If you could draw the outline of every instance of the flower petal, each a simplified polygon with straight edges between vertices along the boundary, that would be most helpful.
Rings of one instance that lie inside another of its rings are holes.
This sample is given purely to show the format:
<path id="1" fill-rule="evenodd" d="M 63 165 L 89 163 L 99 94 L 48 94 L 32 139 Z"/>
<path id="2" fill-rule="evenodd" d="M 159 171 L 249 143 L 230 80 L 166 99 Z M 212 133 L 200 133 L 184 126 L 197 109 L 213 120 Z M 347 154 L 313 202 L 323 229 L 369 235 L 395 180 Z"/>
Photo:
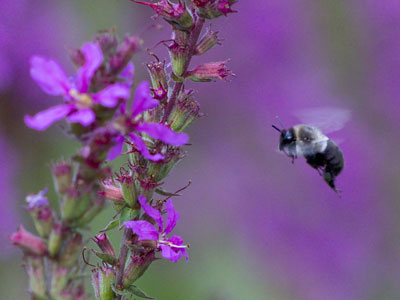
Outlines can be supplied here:
<path id="1" fill-rule="evenodd" d="M 71 114 L 67 117 L 67 121 L 71 123 L 79 123 L 83 126 L 87 126 L 91 124 L 95 121 L 95 113 L 89 108 L 84 108 L 86 109 L 81 109 Z"/>
<path id="2" fill-rule="evenodd" d="M 121 83 L 117 83 L 107 87 L 101 91 L 93 95 L 92 94 L 92 99 L 96 102 L 101 104 L 102 106 L 111 108 L 116 106 L 118 103 L 119 99 L 123 99 L 126 100 L 129 98 L 130 94 L 130 89 L 128 85 Z"/>
<path id="3" fill-rule="evenodd" d="M 162 245 L 164 244 L 160 245 L 161 251 L 162 256 L 167 259 L 172 261 L 173 262 L 178 262 L 178 261 L 182 255 L 182 253 L 181 252 L 177 252 L 172 249 L 169 245 Z"/>
<path id="4" fill-rule="evenodd" d="M 188 261 L 188 256 L 186 250 L 186 248 L 179 248 L 164 244 L 161 244 L 160 247 L 162 252 L 161 253 L 163 257 L 170 260 L 174 262 L 176 262 L 182 257 L 180 256 L 184 256 L 186 257 L 186 261 Z M 183 245 L 183 239 L 178 236 L 174 236 L 167 240 L 167 241 L 173 244 L 178 246 Z"/>
<path id="5" fill-rule="evenodd" d="M 120 74 L 120 78 L 121 77 L 129 81 L 133 80 L 134 76 L 135 69 L 134 66 L 133 62 L 129 62 L 125 68 L 124 68 Z"/>
<path id="6" fill-rule="evenodd" d="M 116 158 L 120 155 L 122 151 L 125 138 L 121 135 L 116 138 L 116 145 L 111 148 L 108 155 L 107 159 L 110 161 L 114 160 Z"/>
<path id="7" fill-rule="evenodd" d="M 30 60 L 30 66 L 31 64 L 30 72 L 31 76 L 44 92 L 51 95 L 67 95 L 69 90 L 72 88 L 72 85 L 64 71 L 60 65 L 56 61 L 39 56 L 33 56 Z"/>
<path id="8" fill-rule="evenodd" d="M 145 81 L 140 83 L 136 90 L 133 103 L 132 106 L 132 117 L 134 117 L 138 115 L 142 112 L 155 107 L 158 106 L 159 102 L 151 97 L 150 94 L 149 83 Z"/>
<path id="9" fill-rule="evenodd" d="M 166 226 L 164 232 L 165 235 L 169 234 L 174 228 L 180 217 L 179 213 L 175 210 L 171 199 L 169 199 L 166 204 L 166 208 L 167 216 Z"/>
<path id="10" fill-rule="evenodd" d="M 83 93 L 87 92 L 90 85 L 90 82 L 95 72 L 102 63 L 103 61 L 103 55 L 101 50 L 99 46 L 95 43 L 85 43 L 81 49 L 82 52 L 85 57 L 85 62 L 83 66 L 78 70 L 76 77 L 76 85 L 79 92 Z"/>
<path id="11" fill-rule="evenodd" d="M 186 144 L 188 141 L 188 135 L 184 133 L 177 133 L 175 132 L 167 126 L 163 124 L 157 123 L 141 123 L 136 126 L 136 130 L 139 131 L 144 132 L 153 138 L 164 142 L 172 145 L 179 146 Z"/>
<path id="12" fill-rule="evenodd" d="M 161 214 L 160 211 L 147 204 L 147 200 L 145 196 L 139 195 L 138 198 L 138 200 L 145 213 L 156 221 L 159 227 L 159 232 L 162 232 L 163 230 L 163 219 Z"/>
<path id="13" fill-rule="evenodd" d="M 49 109 L 42 111 L 38 113 L 33 117 L 29 116 L 25 116 L 24 120 L 26 125 L 31 128 L 38 130 L 44 130 L 48 128 L 52 124 L 57 121 L 66 117 L 69 113 L 75 109 L 72 105 L 63 104 L 58 106 L 50 107 Z"/>
<path id="14" fill-rule="evenodd" d="M 47 192 L 47 188 L 44 189 L 36 194 L 31 194 L 26 197 L 26 201 L 28 204 L 28 208 L 30 209 L 34 209 L 34 208 L 48 205 L 48 199 L 45 195 Z"/>
<path id="15" fill-rule="evenodd" d="M 172 237 L 168 239 L 168 241 L 175 245 L 183 245 L 183 239 L 179 236 L 170 236 Z M 175 251 L 179 251 L 181 252 L 183 256 L 185 256 L 187 263 L 189 259 L 186 249 L 187 248 L 176 248 L 172 247 Z"/>
<path id="16" fill-rule="evenodd" d="M 145 143 L 141 138 L 134 134 L 130 134 L 129 137 L 130 137 L 137 148 L 145 158 L 154 161 L 159 161 L 164 159 L 164 156 L 159 153 L 153 155 L 149 153 L 149 152 Z"/>
<path id="17" fill-rule="evenodd" d="M 140 220 L 142 221 L 128 221 L 124 223 L 124 227 L 132 229 L 133 232 L 139 236 L 139 240 L 153 240 L 157 241 L 159 236 L 159 234 L 155 227 L 150 223 L 146 221 Z"/>

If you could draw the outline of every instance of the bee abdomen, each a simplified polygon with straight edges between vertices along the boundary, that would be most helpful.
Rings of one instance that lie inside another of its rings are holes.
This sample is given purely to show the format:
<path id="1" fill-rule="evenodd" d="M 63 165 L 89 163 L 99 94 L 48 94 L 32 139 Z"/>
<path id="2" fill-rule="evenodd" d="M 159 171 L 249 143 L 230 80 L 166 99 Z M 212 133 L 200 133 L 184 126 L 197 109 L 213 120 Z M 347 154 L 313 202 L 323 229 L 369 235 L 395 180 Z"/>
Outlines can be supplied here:
<path id="1" fill-rule="evenodd" d="M 339 147 L 333 141 L 329 139 L 327 142 L 327 146 L 323 152 L 314 154 L 314 155 L 305 156 L 307 163 L 317 170 L 322 170 L 324 174 L 321 174 L 330 187 L 336 191 L 335 183 L 335 179 L 343 169 L 344 165 L 344 159 L 343 154 Z"/>
<path id="2" fill-rule="evenodd" d="M 325 171 L 332 173 L 332 175 L 337 176 L 343 170 L 344 164 L 344 159 L 343 154 L 339 147 L 332 140 L 328 140 L 328 143 L 326 148 L 323 154 L 326 160 L 326 166 Z"/>

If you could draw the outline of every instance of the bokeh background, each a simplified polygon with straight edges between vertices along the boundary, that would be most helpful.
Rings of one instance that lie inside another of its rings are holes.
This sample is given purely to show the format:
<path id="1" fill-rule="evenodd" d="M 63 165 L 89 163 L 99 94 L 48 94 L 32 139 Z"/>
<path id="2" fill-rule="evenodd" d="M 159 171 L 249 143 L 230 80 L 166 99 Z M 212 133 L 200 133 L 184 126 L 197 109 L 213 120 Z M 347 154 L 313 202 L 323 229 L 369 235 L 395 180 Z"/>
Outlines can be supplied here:
<path id="1" fill-rule="evenodd" d="M 205 116 L 190 127 L 191 143 L 187 158 L 176 167 L 166 183 L 167 188 L 175 190 L 185 185 L 190 178 L 194 182 L 175 203 L 182 216 L 176 230 L 191 245 L 189 262 L 156 261 L 138 284 L 157 299 L 232 300 L 240 299 L 335 300 L 400 299 L 400 198 L 400 133 L 400 2 L 396 0 L 299 1 L 293 0 L 242 0 L 234 7 L 240 12 L 211 22 L 224 40 L 222 45 L 193 62 L 231 59 L 229 66 L 238 76 L 227 82 L 192 84 Z M 160 40 L 169 38 L 169 27 L 156 31 L 151 24 L 163 24 L 162 20 L 151 21 L 151 10 L 128 1 L 86 0 L 55 1 L 1 0 L 0 5 L 0 264 L 0 299 L 28 299 L 25 275 L 20 265 L 21 253 L 10 245 L 8 236 L 20 223 L 33 228 L 24 207 L 24 195 L 52 186 L 49 167 L 52 160 L 75 153 L 76 145 L 55 126 L 45 133 L 32 131 L 23 125 L 23 115 L 36 113 L 57 100 L 42 93 L 29 76 L 29 57 L 34 53 L 56 58 L 68 70 L 73 70 L 68 60 L 68 50 L 81 45 L 99 30 L 116 26 L 120 36 L 129 33 L 141 34 L 147 48 Z M 286 126 L 297 124 L 292 112 L 313 107 L 334 107 L 351 110 L 352 117 L 343 130 L 331 136 L 340 139 L 347 165 L 336 183 L 343 192 L 341 200 L 301 158 L 294 164 L 277 152 L 278 134 L 270 127 L 278 114 Z M 135 57 L 137 80 L 147 79 L 144 63 L 151 59 L 144 50 Z M 97 218 L 92 232 L 102 229 L 112 214 L 110 209 Z M 161 46 L 154 50 L 161 58 L 166 56 L 166 50 Z M 118 245 L 118 235 L 111 237 Z"/>

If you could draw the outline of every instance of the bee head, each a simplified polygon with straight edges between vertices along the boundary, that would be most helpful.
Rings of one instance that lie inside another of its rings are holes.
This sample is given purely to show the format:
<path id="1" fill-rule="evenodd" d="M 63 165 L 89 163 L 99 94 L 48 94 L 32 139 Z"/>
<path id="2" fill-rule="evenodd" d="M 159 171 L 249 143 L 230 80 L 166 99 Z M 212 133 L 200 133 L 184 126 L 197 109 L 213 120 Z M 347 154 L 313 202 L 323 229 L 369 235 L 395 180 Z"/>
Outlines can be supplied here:
<path id="1" fill-rule="evenodd" d="M 284 152 L 287 153 L 288 148 L 292 149 L 295 144 L 294 143 L 296 139 L 294 135 L 294 131 L 293 128 L 287 129 L 285 129 L 284 125 L 283 125 L 278 116 L 276 116 L 277 121 L 278 121 L 281 126 L 282 129 L 281 129 L 274 125 L 272 125 L 273 128 L 279 132 L 280 132 L 280 137 L 279 150 Z"/>
<path id="2" fill-rule="evenodd" d="M 290 145 L 295 142 L 295 137 L 292 129 L 287 130 L 282 128 L 280 136 L 280 141 L 279 148 L 281 151 L 286 147 Z"/>

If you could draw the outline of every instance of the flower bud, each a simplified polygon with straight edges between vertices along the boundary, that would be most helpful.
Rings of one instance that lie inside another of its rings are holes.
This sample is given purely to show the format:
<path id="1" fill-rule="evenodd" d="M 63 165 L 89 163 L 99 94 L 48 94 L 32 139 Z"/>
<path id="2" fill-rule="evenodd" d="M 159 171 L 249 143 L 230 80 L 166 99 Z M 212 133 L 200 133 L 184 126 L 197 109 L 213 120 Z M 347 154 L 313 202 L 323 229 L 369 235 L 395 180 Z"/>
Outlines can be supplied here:
<path id="1" fill-rule="evenodd" d="M 99 45 L 101 49 L 104 56 L 108 56 L 112 53 L 114 53 L 118 45 L 118 41 L 116 36 L 115 33 L 116 29 L 113 27 L 108 30 L 101 31 L 97 34 L 95 36 L 93 40 L 95 42 Z"/>
<path id="2" fill-rule="evenodd" d="M 62 209 L 61 207 L 63 217 L 65 220 L 72 221 L 77 219 L 83 215 L 89 207 L 90 203 L 91 193 L 86 193 L 81 196 L 82 192 L 78 191 L 77 188 L 70 186 L 67 191 L 63 198 Z"/>
<path id="3" fill-rule="evenodd" d="M 46 292 L 46 285 L 45 270 L 42 257 L 38 257 L 28 256 L 26 259 L 25 270 L 27 273 L 29 280 L 29 289 L 32 294 L 34 299 L 47 299 Z"/>
<path id="4" fill-rule="evenodd" d="M 214 79 L 226 80 L 226 77 L 231 76 L 235 76 L 226 66 L 227 61 L 221 61 L 219 62 L 215 62 L 203 64 L 198 66 L 193 70 L 187 72 L 185 76 L 193 81 L 198 82 L 208 82 Z"/>
<path id="5" fill-rule="evenodd" d="M 168 48 L 172 64 L 172 68 L 175 75 L 180 76 L 183 74 L 187 55 L 186 48 L 178 44 L 177 42 L 173 41 L 171 45 L 168 46 Z"/>
<path id="6" fill-rule="evenodd" d="M 123 277 L 124 286 L 128 286 L 132 284 L 144 274 L 144 273 L 150 265 L 156 258 L 155 259 L 154 251 L 152 251 L 147 254 L 143 255 L 131 256 L 130 260 L 128 264 L 124 273 L 124 279 Z"/>
<path id="7" fill-rule="evenodd" d="M 116 132 L 114 129 L 104 127 L 100 127 L 93 132 L 88 136 L 88 140 L 86 145 L 81 150 L 79 154 L 74 157 L 75 160 L 81 162 L 81 167 L 80 165 L 78 176 L 86 181 L 93 181 L 93 179 L 99 179 L 99 174 L 102 175 L 101 165 L 107 157 L 108 152 L 113 145 Z"/>
<path id="8" fill-rule="evenodd" d="M 173 130 L 177 132 L 181 132 L 186 129 L 186 127 L 190 125 L 193 121 L 202 116 L 202 113 L 200 113 L 200 106 L 198 102 L 192 99 L 192 90 L 183 90 L 177 95 L 177 100 L 169 117 L 168 122 Z"/>
<path id="9" fill-rule="evenodd" d="M 111 57 L 110 58 L 110 65 L 112 70 L 114 74 L 117 74 L 121 72 L 129 62 L 141 42 L 139 38 L 136 36 L 127 36 L 124 40 L 119 46 L 115 55 Z"/>
<path id="10" fill-rule="evenodd" d="M 128 174 L 124 175 L 122 175 L 118 177 L 118 179 L 123 197 L 126 203 L 129 207 L 133 208 L 137 207 L 137 191 L 135 181 L 133 177 Z"/>
<path id="11" fill-rule="evenodd" d="M 53 223 L 54 219 L 53 214 L 48 202 L 47 197 L 44 196 L 48 189 L 46 189 L 36 194 L 27 195 L 26 200 L 28 204 L 27 210 L 29 211 L 34 223 L 36 229 L 40 236 L 44 238 L 48 237 L 52 228 Z"/>
<path id="12" fill-rule="evenodd" d="M 217 36 L 218 32 L 215 32 L 211 31 L 211 28 L 208 28 L 207 32 L 204 34 L 200 41 L 196 46 L 195 50 L 194 55 L 201 55 L 203 54 L 215 46 L 215 45 L 220 44 L 220 41 Z"/>
<path id="13" fill-rule="evenodd" d="M 105 202 L 105 197 L 99 193 L 95 199 L 91 201 L 91 203 L 89 207 L 79 219 L 77 222 L 77 226 L 79 227 L 83 227 L 93 220 L 93 218 L 97 216 L 102 210 L 104 208 Z"/>
<path id="14" fill-rule="evenodd" d="M 193 17 L 188 9 L 187 9 L 185 4 L 180 0 L 176 4 L 171 2 L 167 0 L 162 0 L 158 2 L 154 3 L 133 0 L 134 2 L 145 5 L 150 6 L 156 13 L 156 17 L 161 16 L 175 28 L 182 30 L 186 30 L 190 29 L 193 25 Z"/>
<path id="15" fill-rule="evenodd" d="M 104 268 L 97 268 L 92 271 L 93 273 L 91 279 L 93 287 L 95 292 L 95 296 L 97 300 L 113 300 L 115 295 L 112 289 L 112 285 L 114 284 L 115 278 L 115 272 L 113 269 L 106 267 L 102 267 Z"/>
<path id="16" fill-rule="evenodd" d="M 45 243 L 38 237 L 25 230 L 23 226 L 19 224 L 18 231 L 14 233 L 10 236 L 11 241 L 12 239 L 13 244 L 21 248 L 25 253 L 30 254 L 34 254 L 40 256 L 46 254 L 47 250 L 47 247 Z"/>
<path id="17" fill-rule="evenodd" d="M 158 90 L 160 88 L 164 89 L 163 90 L 168 92 L 167 77 L 166 78 L 165 67 L 165 62 L 159 61 L 155 62 L 154 62 L 147 64 L 147 67 L 151 78 L 152 84 L 152 86 L 154 90 Z"/>
<path id="18" fill-rule="evenodd" d="M 124 198 L 123 196 L 120 188 L 114 185 L 112 181 L 103 181 L 102 184 L 103 190 L 98 193 L 102 195 L 106 198 L 116 203 L 120 204 L 124 202 Z"/>
<path id="19" fill-rule="evenodd" d="M 211 19 L 216 18 L 222 16 L 222 15 L 227 16 L 228 13 L 232 13 L 237 12 L 232 10 L 232 5 L 238 1 L 236 0 L 192 0 L 195 5 L 198 9 L 199 14 L 205 18 Z"/>
<path id="20" fill-rule="evenodd" d="M 68 269 L 58 265 L 54 263 L 52 267 L 51 281 L 50 288 L 50 295 L 51 295 L 53 299 L 59 299 L 60 294 L 62 294 L 62 292 L 67 285 L 68 281 Z"/>
<path id="21" fill-rule="evenodd" d="M 70 57 L 72 61 L 75 65 L 75 66 L 79 68 L 83 66 L 85 62 L 85 57 L 81 50 L 82 49 L 76 48 L 70 50 Z"/>
<path id="22" fill-rule="evenodd" d="M 53 179 L 55 186 L 57 192 L 61 195 L 65 193 L 72 182 L 73 171 L 72 166 L 70 163 L 63 161 L 56 163 L 52 166 L 52 171 Z"/>
<path id="23" fill-rule="evenodd" d="M 72 267 L 76 262 L 79 256 L 78 254 L 79 254 L 82 249 L 82 235 L 78 233 L 75 233 L 66 243 L 66 245 L 63 250 L 61 254 L 60 262 L 62 266 L 67 267 Z"/>
<path id="24" fill-rule="evenodd" d="M 138 190 L 138 195 L 143 195 L 145 198 L 150 199 L 152 198 L 154 191 L 155 188 L 160 185 L 153 175 L 149 175 L 149 173 L 144 177 L 140 179 L 139 180 L 140 186 Z"/>
<path id="25" fill-rule="evenodd" d="M 115 251 L 113 247 L 106 234 L 107 233 L 103 233 L 98 235 L 93 238 L 92 239 L 102 251 L 104 253 L 109 254 L 113 256 L 115 256 Z"/>
<path id="26" fill-rule="evenodd" d="M 219 0 L 217 4 L 217 10 L 222 14 L 225 16 L 227 16 L 228 13 L 234 13 L 237 11 L 233 11 L 231 7 L 235 2 L 236 4 L 236 0 Z"/>
<path id="27" fill-rule="evenodd" d="M 55 257 L 59 252 L 61 248 L 63 241 L 65 231 L 62 225 L 56 223 L 53 228 L 50 234 L 48 242 L 48 250 L 51 257 Z"/>
<path id="28" fill-rule="evenodd" d="M 155 182 L 159 182 L 164 179 L 178 162 L 185 156 L 185 152 L 180 148 L 178 147 L 168 146 L 166 153 L 164 154 L 165 158 L 163 161 L 157 162 L 149 162 L 148 171 L 148 175 L 155 176 Z"/>

